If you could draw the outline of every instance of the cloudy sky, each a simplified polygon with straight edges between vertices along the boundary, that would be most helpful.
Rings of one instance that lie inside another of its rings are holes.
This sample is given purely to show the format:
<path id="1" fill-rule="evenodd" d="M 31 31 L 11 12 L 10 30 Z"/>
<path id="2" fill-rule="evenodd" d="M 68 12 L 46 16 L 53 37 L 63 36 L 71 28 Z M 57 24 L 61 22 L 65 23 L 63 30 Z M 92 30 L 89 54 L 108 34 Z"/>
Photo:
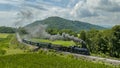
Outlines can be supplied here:
<path id="1" fill-rule="evenodd" d="M 73 20 L 77 20 L 86 22 L 103 26 L 113 26 L 117 24 L 120 24 L 120 0 L 0 0 L 0 26 L 4 26 L 2 25 L 9 26 L 15 26 L 15 23 L 20 24 L 18 25 L 22 26 L 36 20 L 41 20 L 48 17 L 53 16 L 59 16 L 68 19 Z"/>

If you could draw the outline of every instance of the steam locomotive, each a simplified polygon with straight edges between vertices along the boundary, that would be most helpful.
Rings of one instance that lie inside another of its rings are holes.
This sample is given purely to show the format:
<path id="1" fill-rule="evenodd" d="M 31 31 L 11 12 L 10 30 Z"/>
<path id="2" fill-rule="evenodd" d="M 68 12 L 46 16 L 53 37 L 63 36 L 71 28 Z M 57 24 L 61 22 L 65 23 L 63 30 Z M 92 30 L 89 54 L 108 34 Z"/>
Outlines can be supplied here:
<path id="1" fill-rule="evenodd" d="M 38 50 L 40 48 L 44 48 L 53 49 L 59 51 L 69 52 L 74 53 L 86 55 L 90 55 L 90 53 L 88 49 L 86 48 L 82 48 L 84 47 L 80 48 L 79 46 L 70 46 L 68 47 L 59 45 L 55 45 L 50 43 L 36 42 L 31 41 L 23 39 L 22 38 L 22 42 L 26 43 L 27 44 L 34 45 L 38 47 Z"/>

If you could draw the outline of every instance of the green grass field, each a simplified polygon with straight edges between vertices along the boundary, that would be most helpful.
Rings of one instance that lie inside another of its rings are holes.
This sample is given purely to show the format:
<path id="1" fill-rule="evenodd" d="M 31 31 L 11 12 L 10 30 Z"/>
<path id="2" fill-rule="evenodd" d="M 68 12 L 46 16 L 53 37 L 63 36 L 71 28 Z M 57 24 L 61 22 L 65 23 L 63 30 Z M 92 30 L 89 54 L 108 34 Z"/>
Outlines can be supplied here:
<path id="1" fill-rule="evenodd" d="M 50 54 L 52 53 L 46 53 L 48 54 L 44 53 L 31 53 L 29 54 L 19 54 L 15 55 L 1 56 L 0 59 L 0 67 L 3 68 L 115 68 L 115 67 L 108 65 L 104 65 L 106 64 L 92 62 L 78 59 L 76 59 L 64 56 L 52 55 L 55 53 Z"/>
<path id="2" fill-rule="evenodd" d="M 44 39 L 32 39 L 32 41 L 41 42 L 45 42 L 55 44 L 66 46 L 71 46 L 76 44 L 72 41 L 68 41 L 58 40 L 53 41 Z"/>
<path id="3" fill-rule="evenodd" d="M 25 52 L 21 49 L 20 50 L 20 46 L 22 49 L 23 45 L 19 44 L 16 39 L 15 36 L 15 34 L 4 34 L 6 33 L 2 34 L 4 33 L 0 34 L 0 56 L 3 55 L 18 54 L 23 53 Z M 4 51 L 4 54 L 3 53 Z"/>
<path id="4" fill-rule="evenodd" d="M 7 38 L 8 34 L 9 35 L 11 34 L 0 33 L 0 38 Z"/>
<path id="5" fill-rule="evenodd" d="M 0 49 L 3 48 L 7 48 L 11 39 L 11 37 L 9 37 L 13 35 L 5 34 L 0 34 Z"/>

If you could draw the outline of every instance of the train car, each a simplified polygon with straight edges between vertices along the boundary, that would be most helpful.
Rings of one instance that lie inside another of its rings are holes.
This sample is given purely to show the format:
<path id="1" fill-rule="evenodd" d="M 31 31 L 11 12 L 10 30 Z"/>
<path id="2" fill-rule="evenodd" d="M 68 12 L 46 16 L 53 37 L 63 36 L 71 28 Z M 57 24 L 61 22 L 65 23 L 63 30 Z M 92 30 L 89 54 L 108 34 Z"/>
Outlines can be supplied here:
<path id="1" fill-rule="evenodd" d="M 83 48 L 75 47 L 73 50 L 74 54 L 75 53 L 86 55 L 90 55 L 89 51 L 87 50 L 89 49 Z"/>
<path id="2" fill-rule="evenodd" d="M 51 43 L 47 43 L 39 42 L 39 44 L 38 42 L 36 46 L 44 48 L 51 48 Z"/>
<path id="3" fill-rule="evenodd" d="M 61 51 L 61 45 L 55 45 L 51 44 L 51 49 L 58 50 L 56 51 Z"/>
<path id="4" fill-rule="evenodd" d="M 90 55 L 90 54 L 87 48 L 81 48 L 78 46 L 71 46 L 67 47 L 60 45 L 54 45 L 50 43 L 36 42 L 34 42 L 23 39 L 22 41 L 27 44 L 38 46 L 38 48 L 44 48 L 53 49 L 59 51 L 71 52 L 74 53 L 86 55 Z"/>
<path id="5" fill-rule="evenodd" d="M 73 53 L 82 54 L 86 55 L 90 55 L 89 51 L 87 51 L 89 50 L 85 48 L 81 48 L 78 46 L 71 46 L 67 48 L 67 51 Z"/>

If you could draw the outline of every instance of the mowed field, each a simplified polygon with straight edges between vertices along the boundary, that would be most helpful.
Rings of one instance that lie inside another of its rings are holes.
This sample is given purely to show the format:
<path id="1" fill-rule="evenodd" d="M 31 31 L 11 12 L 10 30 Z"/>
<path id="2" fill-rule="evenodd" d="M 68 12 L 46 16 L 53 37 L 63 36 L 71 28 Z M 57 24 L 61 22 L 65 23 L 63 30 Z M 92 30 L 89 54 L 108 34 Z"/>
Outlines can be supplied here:
<path id="1" fill-rule="evenodd" d="M 44 39 L 32 39 L 32 41 L 39 42 L 51 43 L 55 45 L 56 45 L 69 46 L 77 45 L 72 41 L 68 41 L 58 40 L 53 41 Z"/>

